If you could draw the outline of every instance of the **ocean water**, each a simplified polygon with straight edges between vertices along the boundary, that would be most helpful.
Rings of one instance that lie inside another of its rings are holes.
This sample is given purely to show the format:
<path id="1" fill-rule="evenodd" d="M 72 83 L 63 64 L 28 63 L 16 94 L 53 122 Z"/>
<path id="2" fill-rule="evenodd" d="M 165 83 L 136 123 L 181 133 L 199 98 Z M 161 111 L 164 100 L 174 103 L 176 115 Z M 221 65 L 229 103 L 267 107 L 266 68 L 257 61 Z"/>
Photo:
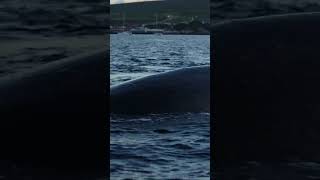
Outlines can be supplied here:
<path id="1" fill-rule="evenodd" d="M 185 113 L 183 114 L 153 114 L 141 116 L 121 116 L 111 115 L 110 160 L 111 171 L 110 175 L 111 179 L 210 179 L 210 113 Z M 172 70 L 180 68 L 210 64 L 210 37 L 205 35 L 137 35 L 117 34 L 111 36 L 110 40 L 111 50 L 111 65 L 110 84 L 115 85 L 125 81 L 149 75 Z"/>
<path id="2" fill-rule="evenodd" d="M 180 68 L 211 64 L 210 63 L 210 36 L 204 35 L 137 35 L 113 34 L 110 38 L 111 56 L 110 69 L 110 80 L 111 86 L 121 82 L 136 78 Z"/>

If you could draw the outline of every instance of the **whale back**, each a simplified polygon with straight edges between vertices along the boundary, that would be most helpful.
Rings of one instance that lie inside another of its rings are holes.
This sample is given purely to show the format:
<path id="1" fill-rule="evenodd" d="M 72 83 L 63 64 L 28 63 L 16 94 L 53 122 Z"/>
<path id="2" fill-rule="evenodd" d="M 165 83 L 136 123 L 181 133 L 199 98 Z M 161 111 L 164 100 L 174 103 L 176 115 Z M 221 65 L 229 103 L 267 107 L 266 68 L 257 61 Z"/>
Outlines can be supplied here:
<path id="1" fill-rule="evenodd" d="M 107 118 L 107 78 L 106 73 L 108 53 L 105 48 L 93 52 L 89 52 L 75 57 L 71 57 L 39 66 L 28 71 L 10 75 L 0 78 L 0 140 L 2 144 L 0 155 L 1 160 L 7 159 L 19 166 L 29 164 L 34 168 L 54 170 L 54 174 L 67 174 L 72 175 L 87 174 L 91 176 L 100 176 L 104 177 L 106 173 L 105 165 L 107 156 L 104 149 L 107 139 L 105 135 L 105 121 Z"/>
<path id="2" fill-rule="evenodd" d="M 111 87 L 110 98 L 110 107 L 112 113 L 125 114 L 137 114 L 160 113 L 192 112 L 209 112 L 210 96 L 210 73 L 209 66 L 204 66 L 202 67 L 197 67 L 181 69 L 169 72 L 153 75 L 135 80 Z"/>
<path id="3" fill-rule="evenodd" d="M 286 160 L 294 157 L 304 159 L 320 160 L 320 112 L 320 53 L 319 49 L 320 35 L 320 13 L 307 13 L 303 14 L 283 15 L 236 20 L 213 25 L 212 32 L 215 55 L 213 64 L 215 68 L 214 75 L 214 109 L 216 121 L 214 126 L 215 130 L 215 159 L 217 163 L 241 159 L 250 160 L 262 159 L 267 160 Z"/>

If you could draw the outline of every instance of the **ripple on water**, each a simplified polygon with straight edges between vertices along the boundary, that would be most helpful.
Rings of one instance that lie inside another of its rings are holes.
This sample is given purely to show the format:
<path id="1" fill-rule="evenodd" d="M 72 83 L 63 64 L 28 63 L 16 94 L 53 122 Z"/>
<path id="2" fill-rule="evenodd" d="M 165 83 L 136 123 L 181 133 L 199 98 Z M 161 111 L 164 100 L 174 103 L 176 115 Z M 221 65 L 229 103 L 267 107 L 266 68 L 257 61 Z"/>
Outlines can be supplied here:
<path id="1" fill-rule="evenodd" d="M 189 114 L 159 115 L 150 115 L 142 117 L 126 117 L 112 116 L 110 149 L 111 161 L 111 177 L 116 178 L 140 178 L 144 177 L 155 178 L 178 178 L 189 179 L 203 177 L 208 178 L 210 158 L 210 145 L 208 136 L 204 136 L 210 134 L 209 130 L 210 114 L 193 114 Z M 132 133 L 127 129 L 135 129 L 137 132 Z M 185 131 L 191 132 L 186 135 Z M 204 132 L 200 135 L 198 131 Z"/>
<path id="2" fill-rule="evenodd" d="M 209 179 L 210 150 L 209 135 L 210 137 L 209 126 L 209 114 L 187 114 L 170 114 L 139 116 L 121 116 L 111 115 L 111 122 L 110 154 L 111 158 L 111 179 L 171 179 Z M 110 83 L 113 85 L 126 81 L 145 76 L 168 71 L 180 68 L 210 64 L 210 36 L 174 36 L 132 35 L 128 36 L 120 35 L 111 35 L 111 42 Z"/>
<path id="3" fill-rule="evenodd" d="M 180 68 L 210 64 L 210 37 L 205 35 L 197 36 L 184 35 L 172 36 L 132 35 L 128 36 L 118 35 L 111 35 L 110 44 L 111 42 L 111 60 L 110 64 L 111 80 L 111 84 L 114 84 L 142 76 L 163 72 Z M 130 73 L 131 75 L 124 79 L 114 78 L 114 76 L 118 76 L 119 73 Z M 134 74 L 139 73 L 138 76 Z"/>

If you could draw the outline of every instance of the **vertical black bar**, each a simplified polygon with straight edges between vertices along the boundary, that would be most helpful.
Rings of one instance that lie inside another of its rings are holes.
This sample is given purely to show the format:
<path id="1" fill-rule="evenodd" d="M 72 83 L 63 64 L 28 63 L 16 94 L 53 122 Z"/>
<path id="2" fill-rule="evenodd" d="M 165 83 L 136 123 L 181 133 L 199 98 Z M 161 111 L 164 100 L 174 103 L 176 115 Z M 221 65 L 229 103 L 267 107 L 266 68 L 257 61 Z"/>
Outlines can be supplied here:
<path id="1" fill-rule="evenodd" d="M 108 2 L 99 0 L 95 1 L 78 0 L 70 1 L 27 1 L 19 0 L 14 2 L 5 0 L 1 2 L 1 24 L 0 31 L 1 35 L 0 96 L 0 175 L 7 179 L 89 179 L 106 178 L 109 170 L 108 163 L 108 136 L 109 132 L 108 121 L 108 97 L 109 69 L 107 43 L 107 12 Z"/>
<path id="2" fill-rule="evenodd" d="M 212 16 L 213 62 L 214 66 L 213 75 L 213 95 L 214 129 L 212 150 L 214 178 L 219 179 L 306 179 L 320 175 L 318 168 L 320 162 L 319 149 L 320 130 L 319 121 L 319 106 L 320 98 L 319 93 L 320 69 L 318 45 L 320 38 L 320 4 L 315 1 L 289 1 L 255 0 L 245 1 L 223 0 L 212 0 Z"/>
<path id="3" fill-rule="evenodd" d="M 215 125 L 214 127 L 215 121 L 215 117 L 214 90 L 214 80 L 215 78 L 214 73 L 215 67 L 214 44 L 212 32 L 211 27 L 213 23 L 213 19 L 212 18 L 213 14 L 212 3 L 213 5 L 213 0 L 210 0 L 209 4 L 210 14 L 210 115 L 211 113 L 210 120 L 210 179 L 214 179 L 215 170 L 214 165 L 215 167 L 214 158 L 214 152 L 215 154 L 214 147 L 214 143 Z"/>

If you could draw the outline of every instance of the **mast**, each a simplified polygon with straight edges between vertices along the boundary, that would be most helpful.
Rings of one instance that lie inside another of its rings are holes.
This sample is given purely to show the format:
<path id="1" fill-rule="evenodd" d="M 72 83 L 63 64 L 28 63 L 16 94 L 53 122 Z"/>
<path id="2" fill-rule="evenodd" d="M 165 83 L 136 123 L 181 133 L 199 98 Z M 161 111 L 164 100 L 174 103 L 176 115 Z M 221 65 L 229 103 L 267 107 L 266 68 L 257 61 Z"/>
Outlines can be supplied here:
<path id="1" fill-rule="evenodd" d="M 125 30 L 125 13 L 123 11 L 122 18 L 122 26 L 124 32 Z"/>
<path id="2" fill-rule="evenodd" d="M 158 29 L 158 14 L 157 13 L 155 14 L 156 20 L 156 29 Z"/>

